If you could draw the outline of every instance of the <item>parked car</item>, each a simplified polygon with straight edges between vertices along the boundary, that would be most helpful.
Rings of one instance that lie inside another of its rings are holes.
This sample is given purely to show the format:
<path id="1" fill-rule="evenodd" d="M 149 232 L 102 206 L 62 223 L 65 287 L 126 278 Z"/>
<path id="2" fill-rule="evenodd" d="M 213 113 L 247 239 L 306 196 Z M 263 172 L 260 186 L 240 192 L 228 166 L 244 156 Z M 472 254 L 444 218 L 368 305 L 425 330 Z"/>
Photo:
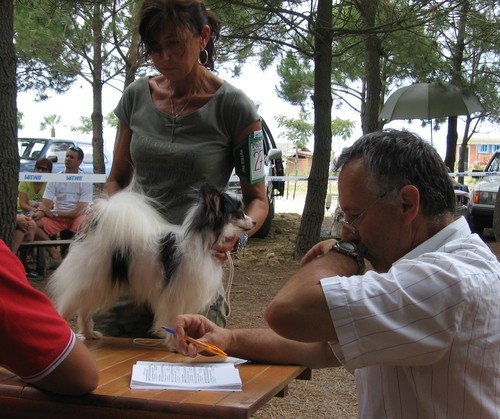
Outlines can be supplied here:
<path id="1" fill-rule="evenodd" d="M 90 174 L 94 173 L 93 166 L 93 148 L 91 142 L 82 142 L 73 140 L 49 138 L 18 138 L 18 145 L 20 160 L 20 172 L 33 172 L 36 160 L 42 157 L 47 158 L 53 162 L 53 173 L 62 172 L 65 168 L 64 162 L 67 150 L 72 146 L 80 147 L 84 153 L 84 159 L 80 167 L 83 172 Z M 112 155 L 108 150 L 104 149 L 104 154 L 105 171 L 108 175 L 111 169 Z"/>
<path id="2" fill-rule="evenodd" d="M 276 147 L 276 143 L 266 122 L 262 118 L 261 120 L 263 131 L 265 163 L 265 177 L 278 177 L 284 175 L 284 169 L 281 150 Z M 275 212 L 275 196 L 283 196 L 285 183 L 283 180 L 270 180 L 266 179 L 266 187 L 269 204 L 269 210 L 267 218 L 261 228 L 255 233 L 253 237 L 260 238 L 265 238 L 269 234 L 274 216 Z M 231 177 L 228 184 L 228 189 L 236 192 L 241 193 L 239 178 L 233 170 Z"/>
<path id="3" fill-rule="evenodd" d="M 484 174 L 472 189 L 470 193 L 470 198 L 466 214 L 466 218 L 472 231 L 482 235 L 485 228 L 491 228 L 493 225 L 493 217 L 497 194 L 500 187 L 500 174 L 496 174 L 500 172 L 500 150 L 497 150 L 491 157 L 484 170 Z"/>

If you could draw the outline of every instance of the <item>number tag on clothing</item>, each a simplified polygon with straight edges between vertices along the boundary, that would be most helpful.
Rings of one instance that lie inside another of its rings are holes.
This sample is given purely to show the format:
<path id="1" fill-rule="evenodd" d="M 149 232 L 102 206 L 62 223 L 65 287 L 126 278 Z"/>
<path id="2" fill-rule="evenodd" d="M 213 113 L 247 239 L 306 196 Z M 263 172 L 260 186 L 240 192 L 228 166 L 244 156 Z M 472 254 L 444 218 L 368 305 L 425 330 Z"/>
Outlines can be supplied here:
<path id="1" fill-rule="evenodd" d="M 236 146 L 234 151 L 235 163 L 235 170 L 237 175 L 241 178 L 246 179 L 249 183 L 254 184 L 264 180 L 265 176 L 264 165 L 264 160 L 263 137 L 262 131 L 257 131 L 248 136 L 247 140 L 242 142 Z"/>

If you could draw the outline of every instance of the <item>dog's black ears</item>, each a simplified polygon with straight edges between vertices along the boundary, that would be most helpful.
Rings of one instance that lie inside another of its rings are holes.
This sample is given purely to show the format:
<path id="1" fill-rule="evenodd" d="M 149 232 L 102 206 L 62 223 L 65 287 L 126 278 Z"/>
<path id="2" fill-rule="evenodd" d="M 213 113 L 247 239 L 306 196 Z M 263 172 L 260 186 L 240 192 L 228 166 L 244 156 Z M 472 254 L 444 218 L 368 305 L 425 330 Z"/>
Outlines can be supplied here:
<path id="1" fill-rule="evenodd" d="M 215 212 L 219 212 L 220 208 L 220 197 L 222 192 L 215 186 L 212 184 L 205 182 L 200 185 L 198 191 L 199 195 L 200 203 L 204 204 L 207 210 Z"/>

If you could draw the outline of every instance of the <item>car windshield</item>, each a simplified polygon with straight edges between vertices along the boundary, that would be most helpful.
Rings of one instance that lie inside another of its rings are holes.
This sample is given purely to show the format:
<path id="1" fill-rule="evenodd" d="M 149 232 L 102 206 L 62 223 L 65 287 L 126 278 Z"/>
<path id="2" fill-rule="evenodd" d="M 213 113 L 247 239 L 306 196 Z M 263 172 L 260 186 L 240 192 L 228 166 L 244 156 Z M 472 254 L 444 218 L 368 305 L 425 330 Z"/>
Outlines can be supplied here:
<path id="1" fill-rule="evenodd" d="M 36 160 L 40 157 L 41 152 L 47 143 L 47 140 L 23 140 L 18 142 L 19 156 L 24 159 L 31 160 Z"/>
<path id="2" fill-rule="evenodd" d="M 496 154 L 494 158 L 491 162 L 488 168 L 488 171 L 491 172 L 499 172 L 500 170 L 500 154 Z"/>

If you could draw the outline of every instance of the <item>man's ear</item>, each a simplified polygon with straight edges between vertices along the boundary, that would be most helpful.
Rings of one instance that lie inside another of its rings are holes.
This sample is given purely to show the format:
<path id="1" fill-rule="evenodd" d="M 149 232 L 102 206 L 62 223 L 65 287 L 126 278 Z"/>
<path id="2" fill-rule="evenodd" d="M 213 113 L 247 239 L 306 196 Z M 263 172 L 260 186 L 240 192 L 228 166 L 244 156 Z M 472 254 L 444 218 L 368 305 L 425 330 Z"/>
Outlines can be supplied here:
<path id="1" fill-rule="evenodd" d="M 399 193 L 402 207 L 402 213 L 404 217 L 411 221 L 418 215 L 420 207 L 420 195 L 419 191 L 415 186 L 411 185 L 406 185 L 400 189 Z"/>

